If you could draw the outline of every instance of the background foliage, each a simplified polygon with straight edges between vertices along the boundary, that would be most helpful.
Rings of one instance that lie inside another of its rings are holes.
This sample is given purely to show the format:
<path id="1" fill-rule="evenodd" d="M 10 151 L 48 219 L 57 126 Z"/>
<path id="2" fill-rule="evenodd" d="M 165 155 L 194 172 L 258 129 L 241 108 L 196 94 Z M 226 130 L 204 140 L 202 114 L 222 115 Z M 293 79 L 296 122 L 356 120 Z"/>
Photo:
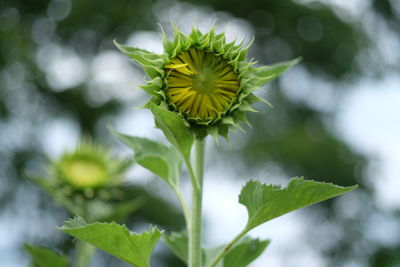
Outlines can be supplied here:
<path id="1" fill-rule="evenodd" d="M 73 241 L 55 229 L 68 217 L 66 211 L 51 203 L 50 198 L 25 179 L 27 171 L 40 172 L 47 155 L 57 156 L 63 148 L 73 146 L 80 136 L 90 135 L 96 140 L 115 146 L 118 153 L 128 153 L 106 129 L 105 123 L 110 122 L 119 129 L 146 135 L 152 121 L 141 111 L 131 112 L 131 108 L 143 104 L 145 96 L 133 88 L 142 83 L 143 74 L 138 67 L 129 64 L 111 43 L 114 38 L 121 42 L 156 50 L 157 22 L 167 25 L 171 19 L 184 27 L 190 27 L 186 21 L 193 19 L 202 27 L 208 27 L 216 17 L 218 25 L 223 29 L 249 37 L 254 34 L 255 42 L 249 53 L 265 65 L 303 55 L 304 60 L 295 70 L 269 85 L 267 97 L 276 108 L 260 107 L 261 112 L 250 118 L 255 129 L 246 129 L 249 134 L 232 134 L 232 147 L 224 145 L 207 161 L 213 169 L 221 168 L 215 161 L 233 166 L 237 176 L 247 179 L 253 176 L 270 177 L 281 183 L 285 177 L 301 175 L 311 179 L 327 181 L 344 186 L 357 184 L 361 187 L 346 200 L 362 207 L 346 207 L 339 198 L 303 212 L 312 218 L 316 226 L 305 228 L 307 238 L 301 240 L 312 247 L 318 259 L 324 259 L 323 266 L 399 266 L 400 232 L 399 206 L 383 210 L 376 201 L 375 188 L 370 176 L 377 159 L 347 143 L 333 121 L 350 88 L 362 79 L 379 80 L 389 73 L 399 73 L 399 46 L 400 8 L 397 1 L 384 0 L 356 1 L 342 7 L 339 0 L 329 4 L 324 1 L 263 1 L 259 0 L 239 1 L 119 1 L 62 0 L 42 1 L 2 0 L 0 5 L 0 237 L 1 266 L 22 266 L 28 262 L 22 247 L 23 242 L 58 248 L 60 252 L 70 253 Z M 127 225 L 135 230 L 147 229 L 149 221 L 169 231 L 181 229 L 183 220 L 170 193 L 160 191 L 166 186 L 149 178 L 150 173 L 139 171 L 130 173 L 127 190 L 134 196 L 146 197 L 146 205 L 127 220 Z M 154 266 L 181 266 L 179 261 L 162 246 L 157 249 L 158 254 Z M 124 264 L 98 252 L 93 266 L 122 266 Z M 392 238 L 373 238 L 376 231 Z M 161 197 L 154 197 L 155 192 L 161 192 Z M 279 266 L 290 266 L 281 262 Z"/>

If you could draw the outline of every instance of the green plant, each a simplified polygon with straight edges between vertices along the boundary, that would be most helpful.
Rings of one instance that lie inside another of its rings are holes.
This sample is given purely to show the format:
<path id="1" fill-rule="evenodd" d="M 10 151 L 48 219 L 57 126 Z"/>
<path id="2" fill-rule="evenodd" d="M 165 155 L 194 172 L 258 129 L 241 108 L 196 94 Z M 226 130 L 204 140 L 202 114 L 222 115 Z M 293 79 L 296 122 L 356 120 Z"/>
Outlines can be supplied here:
<path id="1" fill-rule="evenodd" d="M 239 197 L 239 203 L 245 206 L 248 212 L 248 222 L 242 231 L 227 244 L 215 249 L 204 249 L 201 242 L 202 230 L 202 207 L 205 143 L 208 135 L 212 135 L 218 144 L 218 134 L 228 139 L 229 129 L 233 127 L 240 127 L 240 122 L 246 122 L 246 112 L 256 111 L 249 105 L 258 101 L 265 101 L 252 93 L 297 63 L 298 59 L 269 66 L 255 67 L 256 61 L 246 62 L 248 48 L 234 42 L 226 43 L 224 34 L 215 34 L 213 27 L 206 35 L 195 29 L 188 35 L 183 34 L 175 27 L 174 40 L 170 41 L 162 33 L 165 54 L 159 55 L 140 49 L 116 44 L 121 51 L 142 66 L 150 80 L 142 88 L 151 95 L 151 100 L 144 106 L 153 112 L 156 127 L 161 130 L 171 145 L 166 145 L 144 138 L 130 136 L 110 130 L 113 134 L 134 151 L 134 161 L 163 179 L 175 193 L 181 205 L 187 224 L 187 230 L 181 233 L 167 234 L 152 226 L 149 231 L 140 234 L 132 233 L 123 225 L 112 223 L 88 223 L 79 216 L 66 222 L 60 229 L 65 232 L 79 239 L 87 242 L 137 267 L 150 267 L 150 256 L 161 235 L 174 253 L 190 267 L 240 267 L 247 266 L 263 252 L 269 241 L 254 239 L 245 236 L 249 231 L 262 224 L 289 212 L 348 192 L 357 187 L 342 187 L 331 184 L 311 181 L 293 177 L 286 188 L 264 184 L 258 181 L 249 181 L 243 188 Z M 191 208 L 180 190 L 180 171 L 184 163 L 189 174 L 192 187 Z"/>
<path id="2" fill-rule="evenodd" d="M 139 197 L 127 198 L 121 187 L 124 179 L 126 169 L 132 164 L 132 160 L 126 160 L 112 157 L 108 149 L 89 141 L 82 141 L 74 150 L 64 152 L 58 160 L 53 159 L 46 166 L 46 172 L 45 177 L 36 176 L 28 178 L 49 194 L 55 202 L 65 208 L 72 214 L 83 217 L 87 222 L 106 221 L 120 221 L 127 216 L 139 208 L 143 203 L 143 199 Z M 69 266 L 69 260 L 64 256 L 59 255 L 47 248 L 41 247 L 36 247 L 25 244 L 24 248 L 31 256 L 31 264 L 36 267 L 59 266 Z M 77 241 L 75 248 L 75 267 L 82 267 L 88 266 L 95 251 L 94 247 L 83 241 Z"/>

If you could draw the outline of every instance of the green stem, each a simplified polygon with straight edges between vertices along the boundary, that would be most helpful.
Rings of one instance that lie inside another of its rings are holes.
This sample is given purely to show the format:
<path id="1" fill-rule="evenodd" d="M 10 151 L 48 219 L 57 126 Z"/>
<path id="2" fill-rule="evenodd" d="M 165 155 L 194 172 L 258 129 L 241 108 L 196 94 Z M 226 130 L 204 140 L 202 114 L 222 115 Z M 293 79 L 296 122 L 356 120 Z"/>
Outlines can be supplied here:
<path id="1" fill-rule="evenodd" d="M 75 266 L 78 267 L 88 267 L 90 263 L 92 258 L 95 251 L 95 247 L 90 244 L 86 242 L 81 240 L 77 240 L 76 245 L 76 262 Z"/>
<path id="2" fill-rule="evenodd" d="M 192 164 L 189 159 L 184 159 L 184 161 L 186 165 L 189 175 L 190 179 L 191 179 L 192 187 L 197 190 L 200 188 L 199 181 L 197 181 L 195 173 L 193 169 Z"/>
<path id="3" fill-rule="evenodd" d="M 179 190 L 179 186 L 175 187 L 174 185 L 173 189 L 175 193 L 182 208 L 184 215 L 187 226 L 188 225 L 190 224 L 190 211 L 188 207 L 185 199 L 180 189 Z"/>
<path id="4" fill-rule="evenodd" d="M 204 159 L 205 141 L 202 139 L 196 139 L 194 146 L 194 179 L 197 184 L 193 184 L 192 203 L 192 207 L 191 218 L 189 226 L 189 267 L 202 267 L 202 261 L 201 235 L 202 217 L 202 189 L 203 185 L 204 163 Z"/>
<path id="5" fill-rule="evenodd" d="M 233 240 L 222 249 L 214 259 L 209 266 L 210 267 L 215 267 L 218 263 L 232 247 L 235 243 L 241 239 L 249 230 L 248 231 L 247 226 L 243 231 L 238 234 Z"/>

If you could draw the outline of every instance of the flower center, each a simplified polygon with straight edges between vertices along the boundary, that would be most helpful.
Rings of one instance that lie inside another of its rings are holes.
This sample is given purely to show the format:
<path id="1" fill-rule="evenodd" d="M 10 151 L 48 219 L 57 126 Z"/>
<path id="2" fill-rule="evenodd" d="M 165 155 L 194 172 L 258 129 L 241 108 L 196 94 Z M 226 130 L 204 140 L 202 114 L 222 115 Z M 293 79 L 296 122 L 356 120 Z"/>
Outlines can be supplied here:
<path id="1" fill-rule="evenodd" d="M 208 68 L 203 66 L 203 70 L 198 74 L 191 75 L 193 80 L 192 83 L 193 90 L 197 91 L 198 93 L 205 94 L 211 94 L 214 90 L 216 86 L 216 78 L 214 74 L 213 69 Z"/>
<path id="2" fill-rule="evenodd" d="M 96 162 L 91 161 L 86 159 L 73 159 L 62 162 L 61 169 L 64 175 L 68 182 L 75 186 L 80 188 L 91 187 L 95 187 L 100 185 L 104 183 L 107 177 L 106 170 Z"/>
<path id="3" fill-rule="evenodd" d="M 183 114 L 190 118 L 201 119 L 216 118 L 221 114 L 227 111 L 236 98 L 239 87 L 239 80 L 237 75 L 232 66 L 223 58 L 212 53 L 203 51 L 197 48 L 193 47 L 187 51 L 183 51 L 174 58 L 164 67 L 167 71 L 167 87 L 166 92 L 169 103 L 173 105 Z"/>

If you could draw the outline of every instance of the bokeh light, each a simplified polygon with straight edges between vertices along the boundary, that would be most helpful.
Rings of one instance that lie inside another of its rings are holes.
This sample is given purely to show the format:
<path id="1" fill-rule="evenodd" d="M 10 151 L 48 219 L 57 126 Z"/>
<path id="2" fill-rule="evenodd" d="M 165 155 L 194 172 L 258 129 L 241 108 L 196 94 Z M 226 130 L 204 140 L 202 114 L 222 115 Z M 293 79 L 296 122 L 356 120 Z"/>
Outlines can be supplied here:
<path id="1" fill-rule="evenodd" d="M 360 188 L 352 193 L 320 205 L 277 219 L 254 231 L 250 235 L 273 240 L 264 255 L 250 266 L 257 267 L 307 266 L 388 267 L 400 266 L 400 140 L 400 2 L 393 0 L 342 0 L 226 1 L 127 1 L 73 1 L 69 0 L 35 1 L 7 1 L 0 2 L 0 259 L 0 267 L 28 266 L 28 257 L 21 248 L 24 242 L 56 248 L 60 252 L 72 254 L 73 242 L 56 229 L 70 215 L 28 180 L 29 173 L 43 173 L 43 164 L 50 158 L 57 158 L 64 150 L 73 148 L 82 137 L 90 137 L 113 147 L 116 153 L 129 154 L 128 150 L 116 141 L 105 127 L 107 123 L 124 133 L 163 140 L 160 132 L 154 129 L 153 119 L 149 111 L 137 108 L 146 103 L 146 94 L 137 89 L 146 79 L 142 70 L 117 51 L 112 40 L 162 54 L 159 22 L 170 37 L 172 33 L 171 21 L 186 33 L 194 25 L 205 32 L 214 23 L 218 32 L 225 32 L 228 40 L 243 40 L 247 45 L 255 38 L 249 54 L 264 65 L 303 56 L 303 62 L 269 85 L 261 94 L 269 99 L 274 108 L 258 105 L 260 112 L 251 116 L 252 128 L 246 128 L 247 134 L 239 132 L 231 135 L 231 146 L 224 141 L 218 148 L 210 139 L 207 147 L 212 153 L 207 162 L 205 189 L 205 242 L 210 246 L 216 246 L 231 239 L 245 222 L 245 209 L 237 203 L 237 195 L 247 179 L 256 178 L 268 183 L 285 184 L 289 177 L 303 175 L 308 179 L 321 180 L 343 185 L 359 184 Z M 133 229 L 143 229 L 148 223 L 159 224 L 166 230 L 178 230 L 183 227 L 176 200 L 164 184 L 142 168 L 134 166 L 129 172 L 128 182 L 144 194 L 159 195 L 158 199 L 149 200 L 148 213 L 142 210 L 127 219 L 126 223 Z M 164 246 L 160 244 L 152 266 L 184 266 Z M 99 251 L 91 266 L 126 266 Z M 183 181 L 184 192 L 189 195 L 189 185 Z M 168 207 L 161 210 L 159 202 Z"/>

